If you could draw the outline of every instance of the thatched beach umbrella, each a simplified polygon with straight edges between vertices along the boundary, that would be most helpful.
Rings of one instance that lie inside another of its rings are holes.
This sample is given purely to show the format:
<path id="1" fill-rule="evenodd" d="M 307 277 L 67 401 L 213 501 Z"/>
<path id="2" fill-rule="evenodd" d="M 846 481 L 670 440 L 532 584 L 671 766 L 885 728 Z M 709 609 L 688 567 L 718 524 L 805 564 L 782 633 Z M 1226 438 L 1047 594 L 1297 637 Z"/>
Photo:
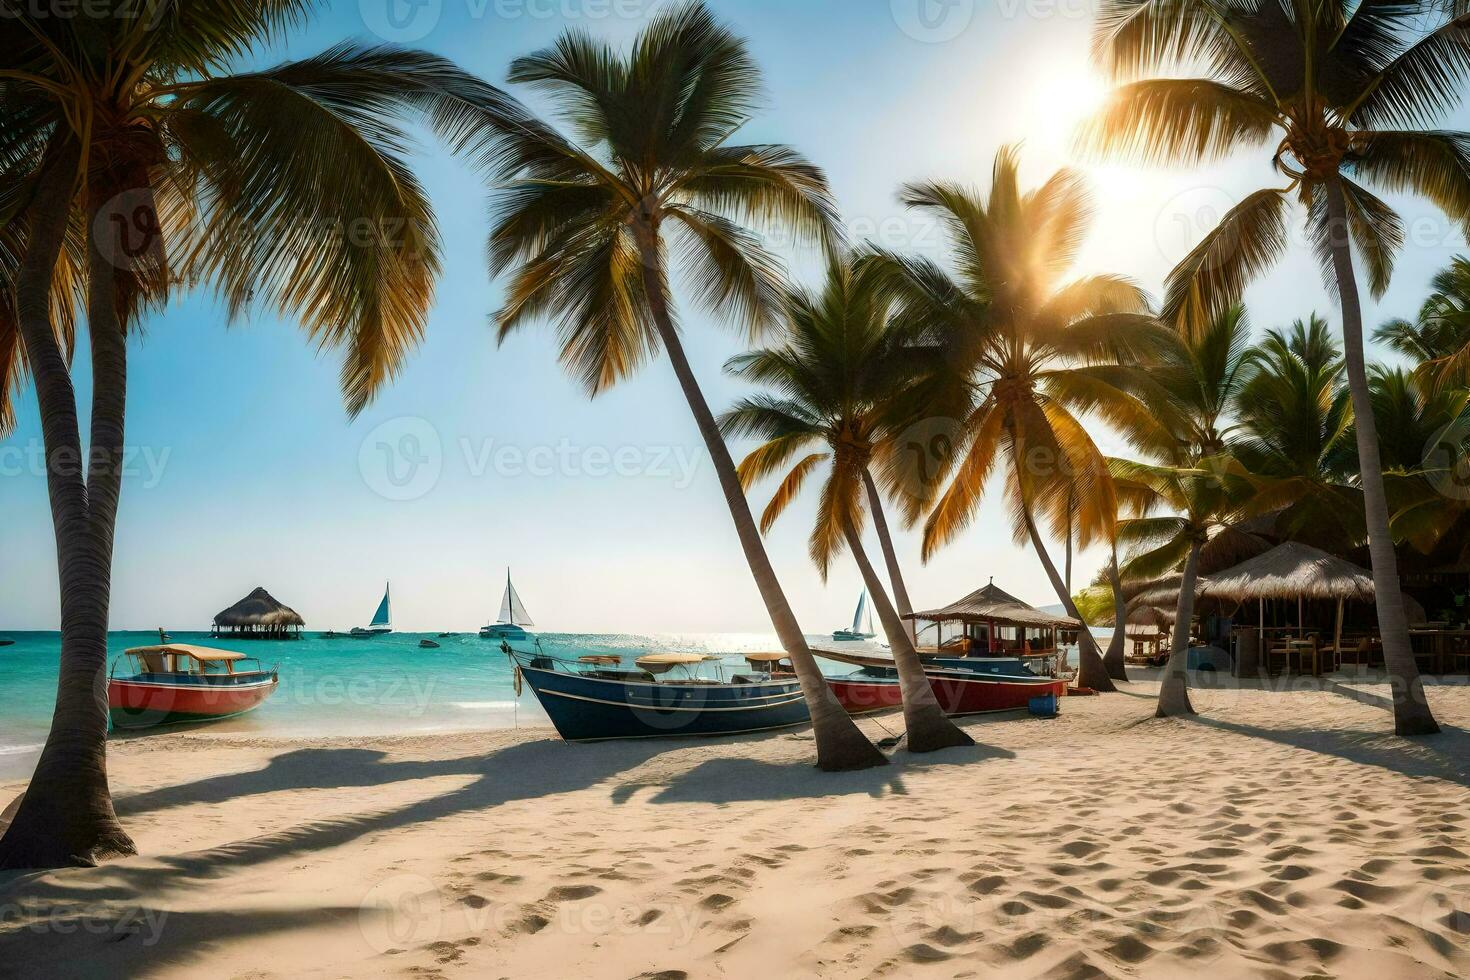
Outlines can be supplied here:
<path id="1" fill-rule="evenodd" d="M 290 628 L 304 628 L 304 620 L 297 612 L 278 601 L 263 588 L 258 587 L 240 601 L 214 616 L 214 625 L 216 634 L 223 627 L 244 635 L 263 633 L 274 636 L 288 636 Z"/>
<path id="2" fill-rule="evenodd" d="M 1234 567 L 1212 575 L 1204 594 L 1241 603 L 1256 599 L 1260 608 L 1258 635 L 1264 645 L 1264 603 L 1266 599 L 1298 599 L 1300 630 L 1303 618 L 1302 605 L 1306 599 L 1338 601 L 1333 649 L 1340 648 L 1344 601 L 1348 600 L 1372 602 L 1376 596 L 1371 572 L 1326 552 L 1298 542 L 1288 542 Z"/>

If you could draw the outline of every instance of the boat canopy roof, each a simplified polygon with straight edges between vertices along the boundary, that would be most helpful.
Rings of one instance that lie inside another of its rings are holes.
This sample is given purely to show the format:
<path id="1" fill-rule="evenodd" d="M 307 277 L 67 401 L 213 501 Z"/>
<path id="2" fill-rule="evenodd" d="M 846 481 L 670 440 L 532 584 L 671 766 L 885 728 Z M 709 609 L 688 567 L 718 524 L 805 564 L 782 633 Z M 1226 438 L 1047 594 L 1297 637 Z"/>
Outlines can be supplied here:
<path id="1" fill-rule="evenodd" d="M 1065 629 L 1076 629 L 1081 626 L 1077 620 L 1039 610 L 996 587 L 993 582 L 946 607 L 911 613 L 901 618 L 946 622 L 960 621 L 965 622 L 984 621 L 1007 625 Z"/>
<path id="2" fill-rule="evenodd" d="M 788 659 L 790 655 L 784 652 L 758 652 L 744 654 L 744 659 L 751 663 L 768 663 L 777 662 Z"/>
<path id="3" fill-rule="evenodd" d="M 248 659 L 244 653 L 185 644 L 167 644 L 134 648 L 124 651 L 131 656 L 139 656 L 168 654 L 188 656 L 202 662 L 228 662 Z"/>
<path id="4" fill-rule="evenodd" d="M 720 659 L 719 657 L 694 653 L 657 653 L 640 656 L 635 662 L 639 667 L 685 665 Z"/>

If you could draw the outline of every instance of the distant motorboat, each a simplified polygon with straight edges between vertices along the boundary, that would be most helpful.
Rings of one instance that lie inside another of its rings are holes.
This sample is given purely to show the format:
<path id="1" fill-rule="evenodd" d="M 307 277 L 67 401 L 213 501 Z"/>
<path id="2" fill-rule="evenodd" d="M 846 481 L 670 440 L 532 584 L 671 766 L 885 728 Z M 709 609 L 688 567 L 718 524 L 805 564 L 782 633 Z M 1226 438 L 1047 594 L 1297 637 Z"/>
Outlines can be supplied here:
<path id="1" fill-rule="evenodd" d="M 163 644 L 130 649 L 123 653 L 135 670 L 130 676 L 116 676 L 116 660 L 108 678 L 109 717 L 114 729 L 141 728 L 177 723 L 211 721 L 231 717 L 259 707 L 278 687 L 278 670 L 262 668 L 259 661 L 233 651 L 178 644 Z"/>
<path id="2" fill-rule="evenodd" d="M 866 589 L 860 593 L 859 601 L 854 613 L 852 624 L 850 628 L 837 630 L 832 633 L 832 640 L 842 642 L 862 641 L 875 637 L 871 616 L 871 611 L 867 603 Z"/>
<path id="3" fill-rule="evenodd" d="M 421 649 L 436 649 L 440 648 L 440 644 L 428 639 L 421 639 L 418 645 Z"/>
<path id="4" fill-rule="evenodd" d="M 509 567 L 505 587 L 496 623 L 483 627 L 479 632 L 480 638 L 507 640 L 527 640 L 532 636 L 524 627 L 535 626 L 513 585 Z"/>
<path id="5" fill-rule="evenodd" d="M 438 638 L 448 638 L 455 637 L 459 635 L 458 633 L 448 632 L 442 632 L 438 634 Z"/>
<path id="6" fill-rule="evenodd" d="M 393 629 L 391 621 L 390 600 L 390 586 L 385 583 L 385 591 L 381 601 L 368 627 L 353 627 L 349 635 L 356 638 L 362 638 L 392 633 Z"/>
<path id="7" fill-rule="evenodd" d="M 4 647 L 14 645 L 15 641 L 13 639 L 5 638 L 0 638 L 0 647 Z"/>
<path id="8" fill-rule="evenodd" d="M 339 637 L 339 634 L 332 630 L 327 630 L 320 634 L 320 638 L 325 639 L 334 639 Z"/>

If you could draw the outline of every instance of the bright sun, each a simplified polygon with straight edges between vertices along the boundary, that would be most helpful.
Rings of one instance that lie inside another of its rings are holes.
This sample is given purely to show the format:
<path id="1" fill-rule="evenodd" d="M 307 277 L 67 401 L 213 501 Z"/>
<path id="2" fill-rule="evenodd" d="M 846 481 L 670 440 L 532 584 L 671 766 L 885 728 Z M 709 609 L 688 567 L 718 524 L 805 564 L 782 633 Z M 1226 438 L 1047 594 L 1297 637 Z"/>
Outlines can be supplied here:
<path id="1" fill-rule="evenodd" d="M 1080 125 L 1102 107 L 1111 90 L 1107 82 L 1084 67 L 1073 67 L 1062 70 L 1040 72 L 1036 77 L 1028 101 L 1026 127 L 1028 131 L 1027 142 L 1054 155 L 1059 161 L 1075 159 L 1074 142 Z"/>

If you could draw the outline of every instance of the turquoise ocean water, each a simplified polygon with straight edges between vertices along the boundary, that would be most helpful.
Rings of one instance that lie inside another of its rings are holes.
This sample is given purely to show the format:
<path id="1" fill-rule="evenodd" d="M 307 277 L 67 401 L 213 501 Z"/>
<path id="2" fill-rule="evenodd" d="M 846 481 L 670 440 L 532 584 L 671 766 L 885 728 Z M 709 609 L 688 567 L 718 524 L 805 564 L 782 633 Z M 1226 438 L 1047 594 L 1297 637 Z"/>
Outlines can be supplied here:
<path id="1" fill-rule="evenodd" d="M 468 633 L 440 639 L 435 633 L 395 633 L 370 639 L 324 638 L 313 632 L 294 642 L 230 642 L 210 639 L 206 633 L 172 632 L 173 641 L 234 649 L 279 667 L 281 686 L 267 703 L 251 713 L 205 726 L 208 730 L 279 736 L 365 735 L 549 725 L 529 689 L 516 700 L 510 664 L 495 642 Z M 60 639 L 56 632 L 4 633 L 16 643 L 0 651 L 0 781 L 28 776 L 48 729 L 55 696 Z M 685 651 L 722 655 L 730 666 L 742 666 L 741 652 L 779 649 L 774 634 L 700 634 L 654 635 L 540 634 L 545 651 L 568 659 L 599 652 L 629 657 L 652 651 Z M 109 656 L 115 658 L 128 648 L 157 642 L 156 631 L 112 633 L 109 639 Z M 440 649 L 419 649 L 422 638 L 441 644 Z M 839 674 L 852 669 L 834 663 L 823 667 Z M 843 644 L 843 649 L 880 648 L 872 644 Z M 810 637 L 813 643 L 831 642 L 825 635 Z"/>

